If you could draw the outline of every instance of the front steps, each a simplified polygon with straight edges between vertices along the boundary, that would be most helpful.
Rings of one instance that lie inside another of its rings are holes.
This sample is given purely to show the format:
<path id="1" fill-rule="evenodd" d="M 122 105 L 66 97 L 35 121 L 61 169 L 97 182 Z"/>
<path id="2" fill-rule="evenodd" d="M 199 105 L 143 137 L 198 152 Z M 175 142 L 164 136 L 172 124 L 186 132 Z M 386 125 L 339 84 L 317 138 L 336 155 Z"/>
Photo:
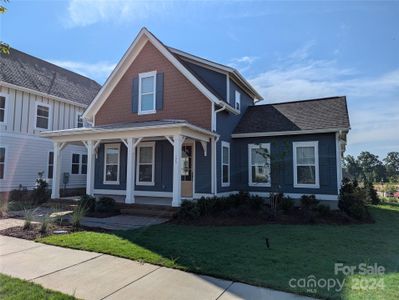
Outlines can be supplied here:
<path id="1" fill-rule="evenodd" d="M 135 215 L 142 216 L 154 217 L 165 218 L 172 218 L 177 211 L 178 209 L 174 207 L 163 205 L 157 205 L 137 204 L 133 204 L 117 203 L 117 206 L 120 210 L 121 214 Z"/>

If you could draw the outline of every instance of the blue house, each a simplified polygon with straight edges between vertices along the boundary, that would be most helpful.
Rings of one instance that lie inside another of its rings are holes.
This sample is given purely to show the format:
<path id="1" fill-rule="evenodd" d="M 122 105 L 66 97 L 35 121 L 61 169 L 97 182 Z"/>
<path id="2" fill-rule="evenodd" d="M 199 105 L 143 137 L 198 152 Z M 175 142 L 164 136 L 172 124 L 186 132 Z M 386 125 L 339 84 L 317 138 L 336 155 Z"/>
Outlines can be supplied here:
<path id="1" fill-rule="evenodd" d="M 54 170 L 52 190 L 52 198 L 59 198 L 60 174 L 60 163 L 64 147 L 69 144 L 84 145 L 87 149 L 87 164 L 86 193 L 93 195 L 122 195 L 125 203 L 153 203 L 152 199 L 163 198 L 168 205 L 179 207 L 182 199 L 193 199 L 214 195 L 223 196 L 243 190 L 266 197 L 270 192 L 283 192 L 296 199 L 305 194 L 315 194 L 317 198 L 335 206 L 342 176 L 342 158 L 350 125 L 345 96 L 261 105 L 255 104 L 263 99 L 237 70 L 166 46 L 144 27 L 133 42 L 83 115 L 87 127 L 44 132 L 43 136 L 52 139 L 54 146 Z"/>

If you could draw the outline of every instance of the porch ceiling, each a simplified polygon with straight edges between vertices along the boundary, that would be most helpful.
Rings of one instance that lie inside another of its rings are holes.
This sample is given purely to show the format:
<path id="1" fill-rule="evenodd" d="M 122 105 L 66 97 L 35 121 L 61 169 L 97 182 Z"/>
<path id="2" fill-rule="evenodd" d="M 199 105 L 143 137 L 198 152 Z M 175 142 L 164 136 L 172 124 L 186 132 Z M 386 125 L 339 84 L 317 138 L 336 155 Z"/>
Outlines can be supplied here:
<path id="1" fill-rule="evenodd" d="M 41 136 L 49 138 L 56 142 L 74 142 L 94 140 L 108 140 L 124 138 L 138 138 L 161 137 L 179 135 L 204 142 L 209 142 L 211 137 L 217 137 L 218 135 L 210 131 L 191 124 L 183 120 L 158 120 L 160 121 L 139 122 L 119 123 L 88 128 L 80 128 L 42 132 Z"/>

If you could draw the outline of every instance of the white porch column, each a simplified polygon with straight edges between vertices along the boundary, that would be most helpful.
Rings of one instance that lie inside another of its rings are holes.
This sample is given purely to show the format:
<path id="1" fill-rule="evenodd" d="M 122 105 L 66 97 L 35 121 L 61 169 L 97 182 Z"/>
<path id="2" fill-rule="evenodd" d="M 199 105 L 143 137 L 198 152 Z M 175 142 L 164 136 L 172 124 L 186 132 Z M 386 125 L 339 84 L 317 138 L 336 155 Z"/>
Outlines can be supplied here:
<path id="1" fill-rule="evenodd" d="M 136 145 L 136 139 L 132 138 L 127 138 L 127 168 L 126 189 L 126 194 L 125 203 L 126 203 L 130 204 L 135 203 L 134 193 L 135 187 L 135 167 Z"/>
<path id="2" fill-rule="evenodd" d="M 211 193 L 214 195 L 218 194 L 217 193 L 217 175 L 216 177 L 217 172 L 216 159 L 217 155 L 217 151 L 216 147 L 217 141 L 213 136 L 211 139 Z"/>
<path id="3" fill-rule="evenodd" d="M 90 140 L 85 143 L 87 150 L 87 155 L 88 155 L 87 160 L 87 164 L 86 185 L 86 194 L 89 195 L 93 196 L 94 194 L 94 176 L 95 156 L 94 141 Z"/>
<path id="4" fill-rule="evenodd" d="M 172 206 L 175 207 L 179 207 L 181 203 L 181 156 L 183 137 L 180 135 L 175 135 L 173 139 L 174 152 L 173 177 L 173 193 Z"/>
<path id="5" fill-rule="evenodd" d="M 51 199 L 56 199 L 60 198 L 60 192 L 61 162 L 61 143 L 57 142 L 53 142 L 53 173 L 52 186 Z"/>

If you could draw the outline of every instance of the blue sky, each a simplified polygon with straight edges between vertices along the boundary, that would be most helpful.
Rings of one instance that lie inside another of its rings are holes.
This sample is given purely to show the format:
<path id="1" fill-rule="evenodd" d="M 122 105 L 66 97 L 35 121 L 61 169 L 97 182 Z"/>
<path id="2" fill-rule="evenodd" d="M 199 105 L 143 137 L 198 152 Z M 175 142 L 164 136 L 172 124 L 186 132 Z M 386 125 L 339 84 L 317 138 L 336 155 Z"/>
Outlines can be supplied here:
<path id="1" fill-rule="evenodd" d="M 368 150 L 382 157 L 389 151 L 399 151 L 399 1 L 333 1 L 290 2 L 250 1 L 133 1 L 112 0 L 26 1 L 10 0 L 7 14 L 1 17 L 1 39 L 18 49 L 76 71 L 103 83 L 141 28 L 145 26 L 166 44 L 215 61 L 233 66 L 241 71 L 266 99 L 265 103 L 339 95 L 347 95 L 352 129 L 349 136 L 348 153 L 356 155 L 363 150 Z"/>

